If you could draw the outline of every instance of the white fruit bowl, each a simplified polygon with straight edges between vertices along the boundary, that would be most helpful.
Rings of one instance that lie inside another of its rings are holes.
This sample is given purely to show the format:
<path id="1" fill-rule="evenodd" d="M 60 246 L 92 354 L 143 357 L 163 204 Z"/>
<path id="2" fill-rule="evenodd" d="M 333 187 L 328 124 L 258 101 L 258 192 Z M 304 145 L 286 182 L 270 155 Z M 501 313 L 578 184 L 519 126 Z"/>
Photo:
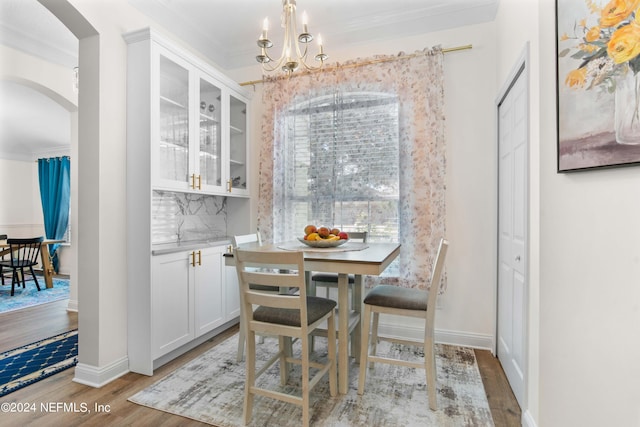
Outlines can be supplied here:
<path id="1" fill-rule="evenodd" d="M 330 240 L 319 240 L 309 241 L 302 238 L 298 238 L 299 241 L 308 246 L 316 248 L 326 248 L 337 247 L 346 243 L 350 239 Z"/>

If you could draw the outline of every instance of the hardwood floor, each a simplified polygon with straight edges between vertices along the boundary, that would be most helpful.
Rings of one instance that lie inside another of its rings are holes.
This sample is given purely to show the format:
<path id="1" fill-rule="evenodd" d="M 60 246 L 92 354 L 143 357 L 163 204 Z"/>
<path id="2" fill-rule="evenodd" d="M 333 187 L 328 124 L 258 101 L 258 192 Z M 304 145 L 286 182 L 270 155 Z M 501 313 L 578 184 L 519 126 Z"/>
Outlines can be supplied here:
<path id="1" fill-rule="evenodd" d="M 5 426 L 143 426 L 207 426 L 205 424 L 128 402 L 127 398 L 157 381 L 182 365 L 223 341 L 237 331 L 236 326 L 158 369 L 152 377 L 130 373 L 98 389 L 73 382 L 74 369 L 67 370 L 0 398 L 0 425 Z M 0 314 L 0 353 L 77 327 L 77 313 L 66 312 L 67 300 L 9 313 Z M 521 412 L 499 362 L 488 350 L 475 350 L 476 356 L 495 424 L 498 427 L 520 426 Z M 14 409 L 22 409 L 18 412 L 7 413 L 1 403 L 15 403 Z"/>

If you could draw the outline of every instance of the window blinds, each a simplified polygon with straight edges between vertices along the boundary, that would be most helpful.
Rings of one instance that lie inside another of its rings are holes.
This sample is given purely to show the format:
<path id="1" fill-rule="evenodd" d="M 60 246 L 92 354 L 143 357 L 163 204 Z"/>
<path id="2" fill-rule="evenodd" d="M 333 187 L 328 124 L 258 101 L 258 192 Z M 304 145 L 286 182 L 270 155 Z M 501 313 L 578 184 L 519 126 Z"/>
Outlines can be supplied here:
<path id="1" fill-rule="evenodd" d="M 296 238 L 307 224 L 334 226 L 345 230 L 369 231 L 371 240 L 384 241 L 398 241 L 399 158 L 398 99 L 392 94 L 367 92 L 349 93 L 338 92 L 328 96 L 322 96 L 297 104 L 287 111 L 285 121 L 285 212 L 288 238 Z"/>

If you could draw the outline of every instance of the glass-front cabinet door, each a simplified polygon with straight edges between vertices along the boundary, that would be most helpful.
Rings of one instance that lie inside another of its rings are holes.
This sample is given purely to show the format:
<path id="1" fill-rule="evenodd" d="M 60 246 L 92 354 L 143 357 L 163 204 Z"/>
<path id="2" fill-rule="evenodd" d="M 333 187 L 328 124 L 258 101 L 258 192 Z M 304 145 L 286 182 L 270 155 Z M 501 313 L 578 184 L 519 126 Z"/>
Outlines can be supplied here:
<path id="1" fill-rule="evenodd" d="M 219 79 L 190 64 L 168 50 L 158 47 L 157 63 L 159 72 L 158 85 L 152 98 L 152 105 L 156 105 L 157 116 L 152 114 L 152 125 L 157 120 L 157 126 L 151 126 L 157 130 L 152 131 L 153 148 L 153 188 L 174 191 L 182 191 L 221 195 L 248 196 L 248 134 L 247 99 L 238 92 L 232 90 Z"/>
<path id="2" fill-rule="evenodd" d="M 197 174 L 194 174 L 196 182 L 196 188 L 203 190 L 215 190 L 214 186 L 219 190 L 223 185 L 223 176 L 222 163 L 223 150 L 222 152 L 221 105 L 222 93 L 220 87 L 203 77 L 199 77 L 199 103 L 198 107 L 199 127 L 199 144 L 197 164 L 199 169 Z"/>
<path id="3" fill-rule="evenodd" d="M 228 192 L 233 193 L 247 193 L 248 188 L 247 183 L 248 178 L 247 171 L 247 145 L 248 141 L 247 136 L 247 103 L 231 94 L 229 97 L 229 112 L 230 116 L 229 131 L 229 137 L 230 141 L 229 148 L 229 175 L 227 183 Z"/>
<path id="4" fill-rule="evenodd" d="M 190 165 L 190 142 L 189 71 L 187 67 L 179 63 L 176 59 L 161 53 L 159 57 L 159 94 L 158 101 L 159 115 L 158 119 L 159 133 L 158 137 L 156 169 L 157 184 L 164 187 L 185 188 L 189 179 Z"/>

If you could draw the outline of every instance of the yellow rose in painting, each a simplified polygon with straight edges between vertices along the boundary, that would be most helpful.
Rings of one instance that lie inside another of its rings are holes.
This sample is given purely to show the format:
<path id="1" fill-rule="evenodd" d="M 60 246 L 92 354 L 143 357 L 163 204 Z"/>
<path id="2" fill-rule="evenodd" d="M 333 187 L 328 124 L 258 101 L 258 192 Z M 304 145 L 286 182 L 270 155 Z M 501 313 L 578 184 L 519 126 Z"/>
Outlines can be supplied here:
<path id="1" fill-rule="evenodd" d="M 584 87 L 586 80 L 586 74 L 587 70 L 585 66 L 576 70 L 569 72 L 565 80 L 565 84 L 570 87 Z"/>
<path id="2" fill-rule="evenodd" d="M 592 42 L 598 40 L 600 36 L 600 27 L 596 26 L 597 27 L 592 27 L 587 33 L 585 36 L 585 40 L 588 42 Z"/>
<path id="3" fill-rule="evenodd" d="M 621 27 L 613 33 L 607 47 L 608 54 L 616 64 L 621 64 L 634 58 L 640 54 L 640 25 L 635 23 Z"/>
<path id="4" fill-rule="evenodd" d="M 640 4 L 640 0 L 612 0 L 602 9 L 600 23 L 601 27 L 611 27 L 617 25 L 631 14 Z"/>

